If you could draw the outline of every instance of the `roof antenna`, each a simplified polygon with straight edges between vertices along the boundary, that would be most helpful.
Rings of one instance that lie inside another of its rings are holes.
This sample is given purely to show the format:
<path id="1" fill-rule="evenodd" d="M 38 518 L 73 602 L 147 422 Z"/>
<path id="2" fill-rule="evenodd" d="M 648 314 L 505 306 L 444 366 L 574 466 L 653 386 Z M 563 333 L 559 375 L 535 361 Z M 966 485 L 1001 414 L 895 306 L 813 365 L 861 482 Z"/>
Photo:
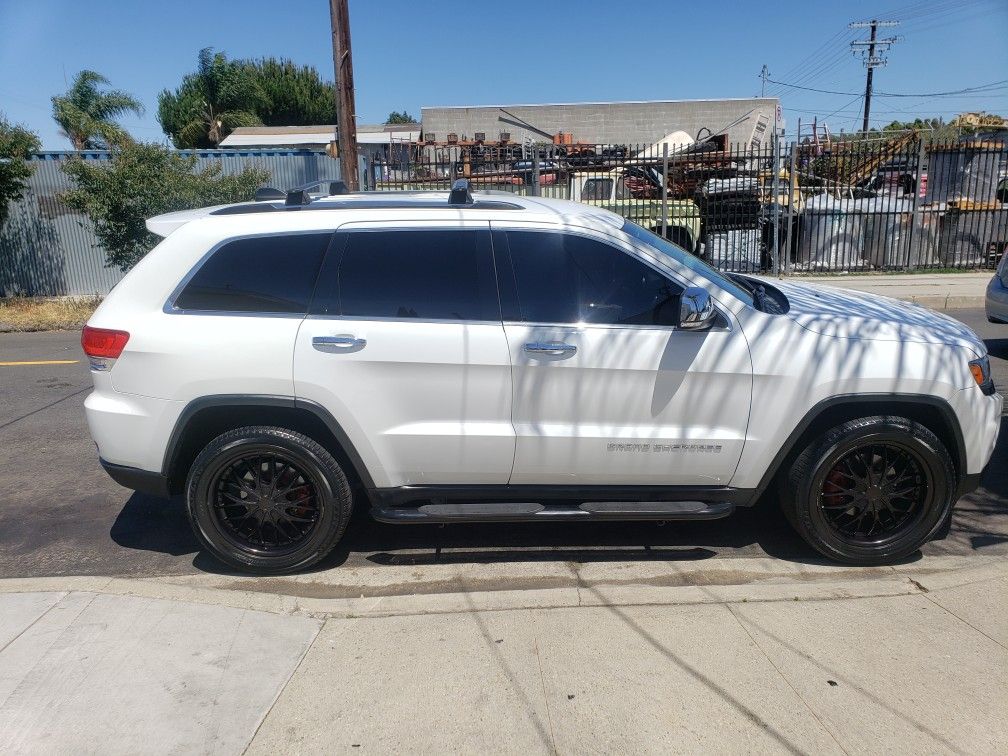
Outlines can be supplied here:
<path id="1" fill-rule="evenodd" d="M 468 179 L 462 178 L 456 180 L 452 185 L 449 197 L 449 205 L 468 205 L 475 204 L 470 189 L 470 183 Z"/>

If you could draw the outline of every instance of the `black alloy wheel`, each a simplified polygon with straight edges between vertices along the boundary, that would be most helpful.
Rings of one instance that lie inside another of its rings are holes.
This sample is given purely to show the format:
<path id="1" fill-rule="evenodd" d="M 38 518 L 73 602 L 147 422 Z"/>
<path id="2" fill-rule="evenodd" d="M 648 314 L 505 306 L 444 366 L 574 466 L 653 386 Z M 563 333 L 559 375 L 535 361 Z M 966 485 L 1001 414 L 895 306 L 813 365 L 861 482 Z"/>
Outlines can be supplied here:
<path id="1" fill-rule="evenodd" d="M 306 435 L 280 427 L 254 426 L 238 428 L 218 436 L 199 453 L 189 470 L 186 487 L 186 504 L 191 524 L 199 541 L 219 560 L 238 570 L 263 574 L 283 574 L 307 568 L 323 559 L 335 546 L 344 532 L 352 510 L 351 486 L 337 461 L 325 447 Z"/>
<path id="2" fill-rule="evenodd" d="M 861 446 L 840 456 L 825 475 L 819 498 L 819 507 L 826 522 L 844 539 L 870 546 L 898 538 L 903 531 L 912 527 L 928 508 L 934 489 L 930 474 L 915 452 L 900 444 L 891 442 Z"/>
<path id="3" fill-rule="evenodd" d="M 268 452 L 248 451 L 221 466 L 211 487 L 214 498 L 214 513 L 222 530 L 242 548 L 267 552 L 281 552 L 295 548 L 307 538 L 319 522 L 318 488 L 309 475 L 288 455 Z"/>
<path id="4" fill-rule="evenodd" d="M 899 416 L 871 416 L 844 422 L 812 439 L 795 459 L 781 481 L 781 505 L 789 521 L 809 544 L 832 560 L 862 566 L 889 564 L 912 555 L 950 520 L 958 478 L 951 457 L 941 440 L 927 426 Z"/>

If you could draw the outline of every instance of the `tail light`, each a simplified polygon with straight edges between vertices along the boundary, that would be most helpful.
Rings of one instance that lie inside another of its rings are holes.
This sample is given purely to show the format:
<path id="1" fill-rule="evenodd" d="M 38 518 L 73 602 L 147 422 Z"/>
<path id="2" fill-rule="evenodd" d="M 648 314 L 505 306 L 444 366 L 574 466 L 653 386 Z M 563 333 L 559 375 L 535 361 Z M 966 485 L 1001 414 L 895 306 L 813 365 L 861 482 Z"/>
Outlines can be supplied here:
<path id="1" fill-rule="evenodd" d="M 84 352 L 90 359 L 90 369 L 101 371 L 109 369 L 113 363 L 121 354 L 129 338 L 129 332 L 85 326 L 82 331 L 81 344 Z"/>

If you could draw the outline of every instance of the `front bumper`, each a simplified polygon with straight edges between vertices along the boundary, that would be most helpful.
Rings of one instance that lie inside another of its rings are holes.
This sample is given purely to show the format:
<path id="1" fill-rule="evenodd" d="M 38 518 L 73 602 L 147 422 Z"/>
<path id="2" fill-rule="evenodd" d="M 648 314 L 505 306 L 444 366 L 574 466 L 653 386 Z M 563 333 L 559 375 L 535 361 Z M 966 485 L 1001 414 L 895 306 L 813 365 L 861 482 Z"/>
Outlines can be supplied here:
<path id="1" fill-rule="evenodd" d="M 950 399 L 949 403 L 958 420 L 962 432 L 966 459 L 966 468 L 964 474 L 968 476 L 981 474 L 992 456 L 1002 424 L 1003 397 L 998 393 L 986 395 L 975 385 L 956 392 Z"/>

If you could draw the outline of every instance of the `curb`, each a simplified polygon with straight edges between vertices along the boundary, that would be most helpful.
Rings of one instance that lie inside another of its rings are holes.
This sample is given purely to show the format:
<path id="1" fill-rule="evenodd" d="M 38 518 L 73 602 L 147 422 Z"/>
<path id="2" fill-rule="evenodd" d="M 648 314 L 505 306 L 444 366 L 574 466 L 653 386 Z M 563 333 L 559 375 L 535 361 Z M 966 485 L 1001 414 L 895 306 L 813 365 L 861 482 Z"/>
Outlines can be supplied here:
<path id="1" fill-rule="evenodd" d="M 936 310 L 949 310 L 982 308 L 986 305 L 984 296 L 942 295 L 925 295 L 899 299 Z"/>
<path id="2" fill-rule="evenodd" d="M 161 579 L 75 576 L 71 577 L 15 578 L 0 580 L 0 594 L 36 592 L 89 592 L 108 595 L 133 596 L 318 618 L 357 618 L 561 608 L 637 606 L 666 606 L 858 599 L 921 594 L 986 581 L 1008 579 L 1008 560 L 1002 558 L 934 557 L 911 565 L 857 570 L 860 577 L 850 578 L 851 568 L 815 567 L 776 573 L 767 571 L 756 581 L 736 583 L 711 583 L 703 568 L 673 571 L 676 578 L 690 582 L 674 585 L 650 585 L 634 581 L 622 584 L 609 582 L 590 583 L 579 580 L 570 586 L 522 590 L 467 590 L 462 580 L 457 591 L 368 596 L 366 590 L 357 598 L 319 598 L 235 588 L 247 584 L 247 578 L 202 575 Z M 749 568 L 764 567 L 773 559 L 738 559 L 729 562 L 752 562 Z M 319 585 L 309 580 L 297 580 L 306 585 Z M 753 574 L 759 570 L 749 569 L 742 574 Z"/>

